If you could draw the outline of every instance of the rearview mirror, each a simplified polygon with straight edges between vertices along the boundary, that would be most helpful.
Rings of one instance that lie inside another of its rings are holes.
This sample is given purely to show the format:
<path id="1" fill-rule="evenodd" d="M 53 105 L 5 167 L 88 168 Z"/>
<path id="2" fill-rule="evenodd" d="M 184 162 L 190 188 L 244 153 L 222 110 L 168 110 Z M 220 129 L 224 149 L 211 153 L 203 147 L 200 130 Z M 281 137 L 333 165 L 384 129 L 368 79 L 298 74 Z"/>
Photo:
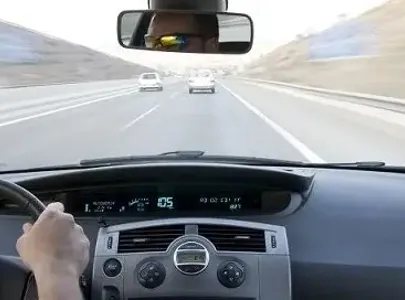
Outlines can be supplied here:
<path id="1" fill-rule="evenodd" d="M 119 14 L 117 26 L 118 42 L 125 48 L 143 50 L 170 52 L 193 53 L 228 54 L 243 54 L 247 53 L 251 50 L 253 42 L 253 23 L 250 17 L 244 14 L 185 11 L 161 10 L 137 10 L 135 11 L 124 11 Z"/>

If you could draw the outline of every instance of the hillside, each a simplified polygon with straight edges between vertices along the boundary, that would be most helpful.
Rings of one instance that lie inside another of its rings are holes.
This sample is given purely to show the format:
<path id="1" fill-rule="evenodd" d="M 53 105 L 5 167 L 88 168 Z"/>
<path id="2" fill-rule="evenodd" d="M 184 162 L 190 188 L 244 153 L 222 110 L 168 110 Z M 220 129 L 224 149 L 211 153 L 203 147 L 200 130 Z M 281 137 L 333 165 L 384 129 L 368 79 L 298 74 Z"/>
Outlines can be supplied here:
<path id="1" fill-rule="evenodd" d="M 58 39 L 50 37 L 10 24 L 4 22 L 0 22 L 0 86 L 35 84 L 45 84 L 78 82 L 98 80 L 124 79 L 133 77 L 143 72 L 152 71 L 147 67 L 131 63 L 82 46 L 77 45 Z"/>
<path id="2" fill-rule="evenodd" d="M 339 27 L 346 26 L 346 41 L 342 40 L 342 34 L 333 38 L 330 33 L 334 30 L 336 32 L 337 26 L 313 36 L 298 38 L 288 44 L 278 48 L 255 63 L 246 75 L 314 86 L 398 97 L 405 97 L 405 90 L 403 78 L 405 78 L 405 65 L 401 62 L 405 61 L 405 0 L 392 0 L 379 7 L 375 8 L 352 20 L 344 21 Z M 329 45 L 325 42 L 320 49 L 326 53 L 326 48 L 329 52 L 340 47 L 339 52 L 351 42 L 352 50 L 352 55 L 340 56 L 336 53 L 332 54 L 328 57 L 321 59 L 313 57 L 320 54 L 314 51 L 314 46 L 321 36 L 325 41 L 328 33 Z"/>

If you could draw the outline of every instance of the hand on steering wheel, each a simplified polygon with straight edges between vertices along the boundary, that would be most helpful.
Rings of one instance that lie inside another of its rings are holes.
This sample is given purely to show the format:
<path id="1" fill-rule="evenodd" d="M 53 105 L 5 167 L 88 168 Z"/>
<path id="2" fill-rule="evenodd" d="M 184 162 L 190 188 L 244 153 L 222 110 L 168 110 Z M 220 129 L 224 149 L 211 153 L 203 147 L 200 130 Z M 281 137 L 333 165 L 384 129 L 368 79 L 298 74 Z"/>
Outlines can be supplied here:
<path id="1" fill-rule="evenodd" d="M 24 208 L 31 217 L 36 220 L 34 224 L 24 223 L 22 236 L 18 239 L 16 247 L 24 264 L 28 266 L 34 274 L 37 283 L 39 298 L 43 300 L 47 299 L 66 298 L 81 298 L 81 291 L 79 285 L 79 279 L 87 265 L 89 260 L 89 252 L 90 244 L 81 227 L 75 223 L 73 216 L 64 212 L 63 204 L 59 203 L 52 203 L 47 207 L 36 197 L 31 193 L 20 186 L 10 182 L 0 180 L 0 196 Z M 21 269 L 22 267 L 13 263 L 6 259 L 1 259 L 0 264 L 6 268 L 16 268 Z M 19 291 L 14 291 L 13 295 L 17 295 Z M 9 299 L 13 299 L 10 293 Z M 26 276 L 23 280 L 27 280 Z"/>
<path id="2" fill-rule="evenodd" d="M 23 228 L 24 234 L 17 240 L 17 250 L 22 260 L 33 272 L 38 280 L 44 277 L 54 276 L 56 273 L 65 276 L 74 277 L 78 280 L 89 262 L 89 250 L 90 244 L 88 239 L 85 235 L 81 226 L 75 223 L 73 216 L 64 212 L 63 204 L 59 203 L 51 203 L 44 211 L 33 225 L 28 223 L 24 224 Z"/>

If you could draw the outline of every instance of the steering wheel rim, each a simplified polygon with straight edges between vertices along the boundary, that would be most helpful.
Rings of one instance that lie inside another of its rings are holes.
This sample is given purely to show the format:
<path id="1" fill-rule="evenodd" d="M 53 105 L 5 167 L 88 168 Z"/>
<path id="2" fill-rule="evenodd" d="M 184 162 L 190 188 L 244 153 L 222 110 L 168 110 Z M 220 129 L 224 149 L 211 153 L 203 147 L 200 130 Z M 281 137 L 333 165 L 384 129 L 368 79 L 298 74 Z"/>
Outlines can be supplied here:
<path id="1" fill-rule="evenodd" d="M 0 269 L 3 270 L 4 274 L 0 274 L 0 290 L 1 298 L 5 297 L 4 293 L 6 293 L 8 299 L 24 300 L 27 299 L 37 299 L 37 287 L 32 273 L 18 257 L 6 256 L 0 255 Z M 0 179 L 0 196 L 19 206 L 29 214 L 33 220 L 35 222 L 46 207 L 36 196 L 24 188 L 14 183 Z M 9 278 L 12 278 L 12 283 L 10 282 Z"/>
<path id="2" fill-rule="evenodd" d="M 44 210 L 46 208 L 44 204 L 34 195 L 30 192 L 22 187 L 12 182 L 6 181 L 0 179 L 0 195 L 8 200 L 21 207 L 22 209 L 26 210 L 28 214 L 32 217 L 34 221 L 37 220 L 40 215 Z"/>

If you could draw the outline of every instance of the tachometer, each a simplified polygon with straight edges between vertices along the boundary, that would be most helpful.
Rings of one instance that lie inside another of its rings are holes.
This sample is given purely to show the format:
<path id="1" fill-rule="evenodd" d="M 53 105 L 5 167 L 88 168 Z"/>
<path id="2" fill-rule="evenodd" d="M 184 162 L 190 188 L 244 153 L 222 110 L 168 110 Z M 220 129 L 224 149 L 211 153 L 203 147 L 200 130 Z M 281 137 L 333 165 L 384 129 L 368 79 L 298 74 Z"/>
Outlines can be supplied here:
<path id="1" fill-rule="evenodd" d="M 128 210 L 126 211 L 137 212 L 143 212 L 147 211 L 149 206 L 150 206 L 150 197 L 133 197 L 128 201 L 127 208 Z"/>

